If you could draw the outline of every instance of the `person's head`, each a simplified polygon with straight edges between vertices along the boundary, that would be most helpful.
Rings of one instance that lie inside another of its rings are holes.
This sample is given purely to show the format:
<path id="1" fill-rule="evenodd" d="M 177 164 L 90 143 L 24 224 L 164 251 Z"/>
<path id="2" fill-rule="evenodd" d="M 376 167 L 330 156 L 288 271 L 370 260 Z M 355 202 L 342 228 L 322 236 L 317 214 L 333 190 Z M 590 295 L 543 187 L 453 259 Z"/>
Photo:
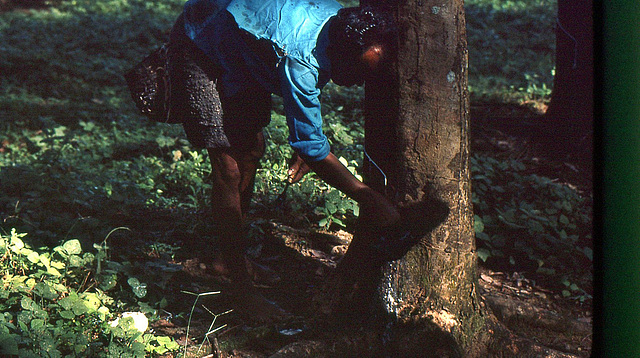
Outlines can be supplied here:
<path id="1" fill-rule="evenodd" d="M 329 29 L 329 44 L 327 51 L 331 64 L 331 78 L 338 85 L 350 86 L 356 84 L 362 84 L 367 76 L 384 67 L 384 63 L 390 58 L 395 46 L 396 29 L 393 20 L 389 14 L 368 6 L 341 9 L 333 19 Z"/>

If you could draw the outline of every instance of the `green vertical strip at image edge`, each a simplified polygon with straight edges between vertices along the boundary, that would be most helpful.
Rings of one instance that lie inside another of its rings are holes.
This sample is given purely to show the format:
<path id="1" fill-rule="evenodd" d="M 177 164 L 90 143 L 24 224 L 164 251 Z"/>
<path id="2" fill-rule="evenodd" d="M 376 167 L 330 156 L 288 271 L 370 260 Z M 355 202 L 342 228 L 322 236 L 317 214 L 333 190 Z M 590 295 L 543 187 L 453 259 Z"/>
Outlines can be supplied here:
<path id="1" fill-rule="evenodd" d="M 601 172 L 603 188 L 603 193 L 602 214 L 603 224 L 602 259 L 600 267 L 602 300 L 600 304 L 600 326 L 596 325 L 596 343 L 601 351 L 593 356 L 612 357 L 640 357 L 640 123 L 640 4 L 635 0 L 623 1 L 603 1 L 604 19 L 602 41 L 603 100 L 602 107 L 602 155 Z"/>

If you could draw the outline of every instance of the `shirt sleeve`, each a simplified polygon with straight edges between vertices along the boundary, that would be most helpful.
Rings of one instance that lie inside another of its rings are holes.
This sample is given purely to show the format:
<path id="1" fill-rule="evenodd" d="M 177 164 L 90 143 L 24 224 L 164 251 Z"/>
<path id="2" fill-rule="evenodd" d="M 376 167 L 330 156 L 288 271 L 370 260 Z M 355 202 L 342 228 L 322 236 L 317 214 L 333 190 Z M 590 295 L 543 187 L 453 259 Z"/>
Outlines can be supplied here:
<path id="1" fill-rule="evenodd" d="M 292 147 L 304 160 L 319 161 L 325 158 L 330 152 L 330 146 L 327 139 L 322 130 L 322 121 L 318 70 L 311 66 L 289 57 L 284 57 L 281 71 L 282 75 L 281 81 L 283 102 L 289 130 L 289 142 Z"/>

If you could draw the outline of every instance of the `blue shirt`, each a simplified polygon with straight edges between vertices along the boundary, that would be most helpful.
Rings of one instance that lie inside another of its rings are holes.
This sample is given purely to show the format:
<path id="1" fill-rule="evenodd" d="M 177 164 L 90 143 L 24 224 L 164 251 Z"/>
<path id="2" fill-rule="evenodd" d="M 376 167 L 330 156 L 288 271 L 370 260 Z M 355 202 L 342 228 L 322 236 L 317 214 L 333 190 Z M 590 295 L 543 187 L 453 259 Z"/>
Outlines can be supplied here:
<path id="1" fill-rule="evenodd" d="M 327 22 L 342 6 L 333 0 L 189 0 L 185 5 L 185 29 L 188 37 L 211 58 L 225 70 L 221 77 L 224 90 L 223 96 L 231 96 L 247 85 L 257 84 L 271 92 L 282 96 L 290 134 L 289 141 L 292 147 L 306 160 L 316 161 L 324 159 L 330 152 L 328 141 L 322 130 L 322 122 L 320 98 L 321 89 L 329 80 L 330 64 L 325 51 L 328 44 Z M 266 63 L 238 40 L 235 25 L 259 39 L 270 40 L 279 59 L 276 65 Z"/>

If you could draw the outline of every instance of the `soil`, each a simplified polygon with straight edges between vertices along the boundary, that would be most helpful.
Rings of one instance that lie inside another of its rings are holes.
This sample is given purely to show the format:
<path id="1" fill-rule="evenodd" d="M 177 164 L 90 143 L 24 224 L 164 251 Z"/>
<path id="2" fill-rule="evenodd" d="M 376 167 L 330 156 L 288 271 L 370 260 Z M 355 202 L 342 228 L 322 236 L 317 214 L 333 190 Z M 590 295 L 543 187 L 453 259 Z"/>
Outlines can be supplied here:
<path id="1" fill-rule="evenodd" d="M 309 229 L 296 229 L 268 219 L 257 217 L 253 225 L 264 232 L 264 241 L 258 251 L 252 253 L 255 260 L 279 274 L 281 281 L 276 284 L 259 287 L 261 294 L 293 315 L 290 319 L 280 322 L 256 322 L 236 312 L 215 316 L 237 306 L 225 294 L 224 283 L 209 274 L 205 253 L 194 254 L 192 250 L 184 250 L 187 255 L 177 255 L 173 264 L 181 266 L 181 270 L 173 275 L 166 285 L 169 291 L 199 293 L 219 291 L 223 293 L 198 297 L 195 305 L 196 297 L 186 293 L 178 293 L 170 303 L 161 319 L 152 325 L 156 333 L 174 336 L 182 345 L 188 340 L 188 357 L 277 357 L 322 356 L 321 340 L 339 341 L 342 333 L 332 325 L 325 325 L 319 308 L 326 297 L 327 282 L 333 281 L 336 266 L 346 251 L 352 236 L 346 231 L 321 231 Z M 538 285 L 515 271 L 494 272 L 480 263 L 479 292 L 496 317 L 513 335 L 543 348 L 537 356 L 548 357 L 589 357 L 592 341 L 592 313 L 590 302 L 580 303 L 562 297 L 560 293 Z M 489 152 L 496 156 L 526 158 L 528 162 L 538 163 L 535 169 L 538 173 L 575 186 L 586 194 L 592 193 L 591 149 L 582 147 L 586 138 L 579 138 L 563 150 L 550 149 L 550 134 L 540 116 L 521 108 L 500 109 L 501 118 L 495 118 L 496 109 L 481 107 L 472 112 L 471 146 L 474 152 Z M 215 335 L 205 336 L 213 327 L 218 329 Z M 491 118 L 484 113 L 494 113 Z M 192 315 L 188 314 L 195 307 Z"/>

